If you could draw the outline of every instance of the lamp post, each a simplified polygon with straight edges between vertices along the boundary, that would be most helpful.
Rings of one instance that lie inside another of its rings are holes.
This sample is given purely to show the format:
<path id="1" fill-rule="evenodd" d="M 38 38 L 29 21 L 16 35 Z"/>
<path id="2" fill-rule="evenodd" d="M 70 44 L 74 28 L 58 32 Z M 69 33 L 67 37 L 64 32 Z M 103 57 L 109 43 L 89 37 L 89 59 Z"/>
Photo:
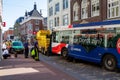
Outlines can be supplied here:
<path id="1" fill-rule="evenodd" d="M 2 59 L 2 33 L 1 24 L 0 27 L 0 62 Z"/>

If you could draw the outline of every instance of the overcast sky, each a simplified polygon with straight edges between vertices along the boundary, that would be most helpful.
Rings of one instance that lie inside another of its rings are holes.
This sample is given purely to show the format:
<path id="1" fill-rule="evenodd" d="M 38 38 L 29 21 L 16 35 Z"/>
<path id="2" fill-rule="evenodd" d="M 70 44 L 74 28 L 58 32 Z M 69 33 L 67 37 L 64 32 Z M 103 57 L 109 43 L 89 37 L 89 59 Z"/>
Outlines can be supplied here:
<path id="1" fill-rule="evenodd" d="M 41 8 L 44 17 L 47 17 L 47 0 L 3 0 L 3 11 L 2 9 L 3 13 L 2 14 L 3 22 L 6 22 L 6 27 L 1 28 L 4 30 L 2 31 L 4 31 L 8 29 L 10 28 L 8 27 L 13 27 L 16 20 L 18 18 L 25 15 L 25 11 L 29 11 L 33 10 L 34 1 L 35 3 L 36 1 L 37 9 L 39 12 Z"/>

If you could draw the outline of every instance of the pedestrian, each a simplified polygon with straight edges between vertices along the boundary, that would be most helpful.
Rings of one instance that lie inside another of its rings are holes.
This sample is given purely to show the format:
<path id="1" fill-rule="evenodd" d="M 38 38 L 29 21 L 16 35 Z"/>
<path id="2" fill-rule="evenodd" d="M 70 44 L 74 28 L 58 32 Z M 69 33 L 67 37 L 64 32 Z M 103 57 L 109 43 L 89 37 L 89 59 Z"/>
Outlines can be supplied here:
<path id="1" fill-rule="evenodd" d="M 6 46 L 6 41 L 3 41 L 2 48 L 2 55 L 4 59 L 8 59 L 6 58 L 11 56 L 10 55 L 8 51 L 7 44 Z"/>
<path id="2" fill-rule="evenodd" d="M 28 39 L 24 44 L 24 51 L 25 49 L 24 54 L 25 58 L 28 58 L 29 50 L 29 44 Z"/>
<path id="3" fill-rule="evenodd" d="M 6 58 L 10 57 L 10 55 L 7 47 L 3 52 L 2 55 L 4 59 L 8 59 Z"/>
<path id="4" fill-rule="evenodd" d="M 8 47 L 7 45 L 9 53 L 11 53 L 11 48 L 12 50 L 11 45 L 12 47 L 12 41 L 10 39 L 8 42 Z"/>
<path id="5" fill-rule="evenodd" d="M 6 41 L 3 41 L 2 46 L 2 51 L 3 51 L 7 48 L 6 43 Z"/>
<path id="6" fill-rule="evenodd" d="M 39 57 L 39 53 L 38 44 L 36 41 L 34 44 L 34 46 L 31 50 L 31 57 L 37 61 L 40 61 Z"/>

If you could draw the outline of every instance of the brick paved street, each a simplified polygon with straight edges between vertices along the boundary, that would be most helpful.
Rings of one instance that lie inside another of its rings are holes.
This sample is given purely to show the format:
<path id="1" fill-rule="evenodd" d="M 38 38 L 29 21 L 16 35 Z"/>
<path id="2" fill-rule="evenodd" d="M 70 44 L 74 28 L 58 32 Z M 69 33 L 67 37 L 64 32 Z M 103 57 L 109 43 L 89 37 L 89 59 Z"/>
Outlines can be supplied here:
<path id="1" fill-rule="evenodd" d="M 31 58 L 29 58 L 25 59 L 23 55 L 19 55 L 17 56 L 19 57 L 15 58 L 12 56 L 11 58 L 5 59 L 1 61 L 0 62 L 0 80 L 76 80 L 76 79 L 69 75 L 53 67 L 52 67 L 49 65 L 45 63 L 41 60 L 42 61 L 35 61 Z"/>

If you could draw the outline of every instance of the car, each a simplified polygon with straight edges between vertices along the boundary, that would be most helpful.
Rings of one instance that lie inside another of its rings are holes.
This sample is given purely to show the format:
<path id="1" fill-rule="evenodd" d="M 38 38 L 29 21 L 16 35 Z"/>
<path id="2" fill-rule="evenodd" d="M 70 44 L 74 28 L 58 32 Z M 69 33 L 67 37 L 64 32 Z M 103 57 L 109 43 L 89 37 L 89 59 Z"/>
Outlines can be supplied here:
<path id="1" fill-rule="evenodd" d="M 11 53 L 16 53 L 14 52 L 19 53 L 23 54 L 24 50 L 24 46 L 22 42 L 20 41 L 13 41 L 12 44 L 11 49 Z"/>

